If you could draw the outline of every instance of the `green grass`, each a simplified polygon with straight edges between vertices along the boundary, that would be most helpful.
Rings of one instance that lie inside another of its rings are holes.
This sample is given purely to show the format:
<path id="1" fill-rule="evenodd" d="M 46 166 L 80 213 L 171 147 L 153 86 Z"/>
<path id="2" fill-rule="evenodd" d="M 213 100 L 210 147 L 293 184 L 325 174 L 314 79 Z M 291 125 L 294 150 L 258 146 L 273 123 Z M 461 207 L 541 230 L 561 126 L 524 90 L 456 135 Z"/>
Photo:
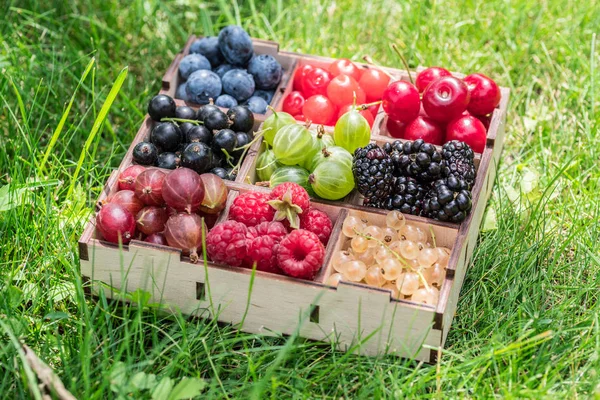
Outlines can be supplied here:
<path id="1" fill-rule="evenodd" d="M 188 377 L 205 379 L 205 397 L 365 397 L 466 397 L 559 398 L 600 397 L 600 305 L 599 199 L 600 181 L 600 83 L 598 47 L 593 36 L 600 24 L 596 1 L 440 1 L 398 2 L 341 0 L 331 3 L 317 1 L 205 2 L 182 0 L 175 2 L 133 1 L 125 7 L 117 1 L 34 2 L 10 0 L 3 2 L 0 29 L 0 393 L 11 398 L 40 397 L 31 372 L 20 358 L 16 338 L 27 344 L 54 369 L 69 390 L 79 398 L 146 398 L 152 394 L 141 381 L 159 380 L 164 390 Z M 491 203 L 498 226 L 483 233 L 466 280 L 442 361 L 432 367 L 394 358 L 363 358 L 333 351 L 331 345 L 239 333 L 209 321 L 192 319 L 85 297 L 78 271 L 77 240 L 105 180 L 120 161 L 142 120 L 147 100 L 159 90 L 161 76 L 190 33 L 213 34 L 223 25 L 238 22 L 254 36 L 278 41 L 285 50 L 358 59 L 367 53 L 385 65 L 401 67 L 388 44 L 397 42 L 411 65 L 442 65 L 456 71 L 482 71 L 512 90 L 503 160 Z M 124 67 L 128 73 L 105 120 L 102 108 Z M 74 101 L 66 118 L 62 119 L 72 97 Z M 91 58 L 96 61 L 82 80 Z"/>

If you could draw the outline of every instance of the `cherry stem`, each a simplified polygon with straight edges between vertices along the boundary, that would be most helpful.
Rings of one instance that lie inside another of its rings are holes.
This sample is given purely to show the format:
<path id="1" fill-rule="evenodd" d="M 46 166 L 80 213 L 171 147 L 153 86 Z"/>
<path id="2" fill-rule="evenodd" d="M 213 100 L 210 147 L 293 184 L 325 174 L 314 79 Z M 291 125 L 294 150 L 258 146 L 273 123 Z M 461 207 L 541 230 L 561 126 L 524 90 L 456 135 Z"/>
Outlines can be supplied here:
<path id="1" fill-rule="evenodd" d="M 203 124 L 203 122 L 202 121 L 187 119 L 177 118 L 173 118 L 165 117 L 161 119 L 161 122 L 166 122 L 183 123 L 187 122 L 196 125 Z"/>
<path id="2" fill-rule="evenodd" d="M 377 242 L 384 247 L 389 251 L 407 268 L 411 270 L 417 274 L 423 283 L 425 287 L 429 290 L 429 286 L 425 278 L 420 271 L 420 269 L 416 269 L 411 266 L 405 259 L 396 252 L 389 247 L 384 241 L 380 240 L 369 235 L 367 235 L 357 231 L 355 227 L 353 229 L 356 235 L 366 238 L 368 240 L 373 240 Z"/>
<path id="3" fill-rule="evenodd" d="M 387 75 L 390 79 L 395 80 L 395 77 L 390 73 L 383 69 L 382 70 L 383 67 L 377 63 L 375 63 L 371 57 L 367 55 L 366 54 L 363 58 L 364 61 L 368 63 L 367 64 L 380 68 L 381 72 L 382 72 Z"/>
<path id="4" fill-rule="evenodd" d="M 374 101 L 376 102 L 361 104 L 363 105 L 354 106 L 355 109 L 361 111 L 366 110 L 370 107 L 377 105 L 380 105 L 382 102 L 382 100 L 378 101 Z"/>
<path id="5" fill-rule="evenodd" d="M 409 79 L 412 84 L 414 84 L 414 81 L 408 64 L 405 57 L 402 54 L 398 48 L 396 44 L 392 44 L 391 46 L 393 50 L 394 50 L 401 60 L 407 72 Z"/>

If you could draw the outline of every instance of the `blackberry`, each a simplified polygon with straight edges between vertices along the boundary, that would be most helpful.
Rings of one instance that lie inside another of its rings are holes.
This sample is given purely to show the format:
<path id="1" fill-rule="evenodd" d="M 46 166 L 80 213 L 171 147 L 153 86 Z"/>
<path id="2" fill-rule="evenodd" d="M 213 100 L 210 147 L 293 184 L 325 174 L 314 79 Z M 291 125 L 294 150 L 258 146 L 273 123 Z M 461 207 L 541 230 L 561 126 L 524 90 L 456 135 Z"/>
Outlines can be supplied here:
<path id="1" fill-rule="evenodd" d="M 474 162 L 474 153 L 468 144 L 457 140 L 453 140 L 443 145 L 442 150 L 442 156 L 444 160 L 444 164 L 442 168 L 443 177 L 448 177 L 453 176 L 459 180 L 462 188 L 469 190 L 472 188 L 476 176 L 476 172 Z"/>
<path id="2" fill-rule="evenodd" d="M 440 178 L 441 179 L 444 161 L 441 152 L 437 150 L 433 144 L 426 143 L 421 139 L 405 142 L 395 141 L 391 146 L 385 147 L 390 151 L 389 153 L 394 165 L 396 175 L 412 177 L 422 182 L 430 182 Z"/>
<path id="3" fill-rule="evenodd" d="M 456 222 L 461 222 L 465 220 L 472 206 L 471 197 L 471 193 L 467 190 L 460 188 L 459 180 L 453 176 L 435 181 L 427 194 L 423 202 L 423 216 L 443 221 Z"/>
<path id="4" fill-rule="evenodd" d="M 405 214 L 420 215 L 423 205 L 423 200 L 428 190 L 428 186 L 420 184 L 413 178 L 400 176 L 402 177 L 397 177 L 394 184 L 393 193 L 386 202 L 386 208 L 391 210 L 394 209 L 399 211 Z"/>
<path id="5" fill-rule="evenodd" d="M 371 202 L 377 203 L 387 199 L 391 193 L 394 180 L 393 172 L 394 168 L 390 157 L 376 144 L 370 144 L 362 148 L 355 150 L 352 169 L 357 188 L 360 193 Z"/>

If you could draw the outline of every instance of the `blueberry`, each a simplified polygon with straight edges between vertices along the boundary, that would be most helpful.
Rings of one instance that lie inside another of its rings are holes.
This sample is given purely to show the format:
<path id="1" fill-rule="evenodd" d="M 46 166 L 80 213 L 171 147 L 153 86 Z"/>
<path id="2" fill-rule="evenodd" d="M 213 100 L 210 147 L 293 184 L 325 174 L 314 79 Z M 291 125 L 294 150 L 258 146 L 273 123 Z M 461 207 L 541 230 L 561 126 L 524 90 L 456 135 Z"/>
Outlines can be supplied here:
<path id="1" fill-rule="evenodd" d="M 187 80 L 192 73 L 201 70 L 211 70 L 211 64 L 207 58 L 200 54 L 187 54 L 181 61 L 179 65 L 179 71 L 180 75 L 183 79 Z"/>
<path id="2" fill-rule="evenodd" d="M 254 76 L 255 83 L 257 88 L 265 90 L 275 89 L 281 80 L 282 74 L 282 68 L 280 63 L 275 58 L 270 55 L 259 55 L 254 57 L 249 61 L 248 68 L 248 72 Z"/>
<path id="3" fill-rule="evenodd" d="M 196 117 L 196 111 L 190 107 L 186 106 L 180 106 L 176 108 L 175 117 L 181 119 L 185 119 L 194 120 Z"/>
<path id="4" fill-rule="evenodd" d="M 148 113 L 154 121 L 161 121 L 162 118 L 171 118 L 175 117 L 176 105 L 173 99 L 169 96 L 161 94 L 153 97 L 149 103 L 148 108 Z"/>
<path id="5" fill-rule="evenodd" d="M 218 36 L 219 49 L 224 57 L 230 64 L 237 65 L 245 65 L 251 58 L 253 54 L 253 46 L 251 38 L 245 30 L 239 26 L 231 25 L 221 30 Z"/>
<path id="6" fill-rule="evenodd" d="M 235 131 L 247 132 L 251 130 L 254 124 L 254 116 L 251 111 L 247 106 L 237 106 L 232 108 L 227 112 L 227 116 L 232 122 L 231 129 Z"/>
<path id="7" fill-rule="evenodd" d="M 182 133 L 178 126 L 173 123 L 162 123 L 155 126 L 152 130 L 150 136 L 151 142 L 155 145 L 160 148 L 164 151 L 176 151 L 181 143 Z"/>
<path id="8" fill-rule="evenodd" d="M 209 172 L 216 175 L 222 179 L 227 179 L 228 173 L 224 168 L 220 167 L 215 167 Z"/>
<path id="9" fill-rule="evenodd" d="M 218 131 L 229 127 L 231 122 L 228 118 L 226 114 L 219 109 L 206 114 L 204 121 L 204 126 L 210 131 Z"/>
<path id="10" fill-rule="evenodd" d="M 252 96 L 246 103 L 246 104 L 250 110 L 254 113 L 259 114 L 265 114 L 267 109 L 268 104 L 267 103 L 263 98 L 256 96 Z"/>
<path id="11" fill-rule="evenodd" d="M 175 153 L 171 152 L 164 152 L 160 154 L 159 153 L 156 166 L 160 168 L 169 169 L 175 169 L 179 166 L 180 162 L 180 158 Z"/>
<path id="12" fill-rule="evenodd" d="M 263 98 L 268 104 L 272 102 L 271 101 L 274 95 L 274 90 L 267 91 L 265 90 L 257 90 L 254 92 L 254 96 L 257 96 Z"/>
<path id="13" fill-rule="evenodd" d="M 132 157 L 135 162 L 142 165 L 154 165 L 156 162 L 158 154 L 158 150 L 154 144 L 147 142 L 139 142 L 134 148 L 132 153 Z"/>
<path id="14" fill-rule="evenodd" d="M 222 78 L 226 72 L 227 72 L 234 68 L 232 65 L 228 64 L 222 64 L 212 70 L 221 78 Z"/>
<path id="15" fill-rule="evenodd" d="M 221 153 L 221 150 L 225 150 L 228 154 L 232 155 L 233 149 L 237 147 L 237 136 L 235 132 L 230 129 L 222 129 L 215 134 L 213 140 L 212 147 L 213 151 L 217 153 Z"/>
<path id="16" fill-rule="evenodd" d="M 186 101 L 188 101 L 188 96 L 186 92 L 186 81 L 178 86 L 176 91 L 175 98 L 180 99 Z"/>
<path id="17" fill-rule="evenodd" d="M 225 108 L 230 108 L 235 106 L 238 104 L 236 99 L 231 96 L 227 94 L 221 94 L 215 101 L 215 105 Z"/>
<path id="18" fill-rule="evenodd" d="M 203 143 L 190 143 L 181 154 L 181 166 L 192 169 L 201 174 L 208 171 L 212 163 L 212 152 L 209 146 Z"/>
<path id="19" fill-rule="evenodd" d="M 198 142 L 202 142 L 206 144 L 211 144 L 212 139 L 213 135 L 205 126 L 199 125 L 200 126 L 195 126 L 187 132 L 186 137 L 186 141 L 189 143 Z"/>
<path id="20" fill-rule="evenodd" d="M 253 77 L 244 70 L 238 69 L 232 69 L 225 74 L 222 79 L 223 91 L 232 96 L 239 102 L 241 102 L 251 97 L 255 89 L 255 85 Z"/>
<path id="21" fill-rule="evenodd" d="M 216 66 L 222 63 L 224 60 L 218 45 L 218 39 L 215 35 L 210 37 L 205 37 L 194 41 L 190 47 L 190 53 L 197 53 L 202 55 L 207 58 L 212 66 Z"/>
<path id="22" fill-rule="evenodd" d="M 222 86 L 220 78 L 214 72 L 207 70 L 200 70 L 192 74 L 186 85 L 186 93 L 188 94 L 189 100 L 198 104 L 208 104 L 211 98 L 216 98 L 221 94 Z"/>

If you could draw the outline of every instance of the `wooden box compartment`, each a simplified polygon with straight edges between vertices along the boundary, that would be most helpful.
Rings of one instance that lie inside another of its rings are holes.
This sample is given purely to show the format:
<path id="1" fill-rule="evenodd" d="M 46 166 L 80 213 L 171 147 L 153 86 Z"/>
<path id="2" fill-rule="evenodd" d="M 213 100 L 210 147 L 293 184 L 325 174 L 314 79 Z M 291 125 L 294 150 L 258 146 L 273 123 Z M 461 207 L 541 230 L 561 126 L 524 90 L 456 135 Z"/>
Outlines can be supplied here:
<path id="1" fill-rule="evenodd" d="M 265 54 L 273 56 L 282 66 L 283 72 L 281 80 L 274 92 L 270 105 L 273 106 L 279 103 L 282 94 L 285 90 L 293 74 L 297 60 L 297 57 L 292 54 L 288 53 L 279 52 L 279 45 L 275 42 L 252 38 L 255 54 Z M 189 54 L 190 47 L 195 40 L 202 37 L 191 35 L 180 53 L 179 52 L 165 73 L 162 79 L 162 88 L 160 93 L 171 96 L 175 101 L 177 105 L 187 105 L 193 108 L 198 109 L 202 105 L 189 101 L 175 98 L 177 88 L 183 81 L 179 74 L 179 64 L 184 57 Z M 255 119 L 262 122 L 272 112 L 268 109 L 266 114 L 255 114 Z"/>
<path id="2" fill-rule="evenodd" d="M 340 226 L 347 215 L 364 215 L 371 221 L 382 223 L 387 211 L 361 206 L 359 195 L 337 202 L 313 201 L 314 206 L 326 212 L 335 223 L 327 248 L 324 263 L 315 280 L 309 281 L 236 267 L 223 266 L 211 262 L 194 264 L 177 249 L 134 240 L 122 248 L 98 239 L 93 218 L 87 225 L 79 241 L 81 272 L 93 293 L 104 292 L 108 297 L 127 301 L 126 293 L 142 290 L 151 294 L 151 303 L 161 303 L 166 310 L 178 310 L 186 314 L 212 318 L 232 324 L 244 331 L 272 335 L 297 333 L 305 338 L 335 342 L 339 349 L 368 355 L 391 354 L 432 363 L 437 360 L 450 328 L 465 275 L 475 247 L 486 204 L 493 186 L 504 138 L 504 128 L 509 91 L 503 88 L 501 106 L 494 112 L 484 152 L 477 155 L 477 176 L 473 189 L 473 210 L 462 224 L 445 223 L 411 215 L 405 216 L 409 222 L 432 227 L 438 244 L 452 248 L 445 278 L 440 290 L 440 299 L 435 307 L 392 298 L 389 291 L 364 285 L 342 281 L 336 288 L 323 284 L 332 271 L 331 255 L 345 243 Z M 270 191 L 266 188 L 250 185 L 256 180 L 254 168 L 261 143 L 256 143 L 249 152 L 235 182 L 225 182 L 230 190 L 227 206 L 218 219 L 226 220 L 233 198 L 246 191 Z M 111 175 L 101 196 L 101 201 L 115 191 L 119 172 L 131 164 L 131 153 L 134 145 L 146 137 L 153 123 L 147 116 L 119 169 Z M 379 143 L 395 139 L 381 136 L 376 125 L 371 139 Z M 299 57 L 291 53 L 280 53 L 284 56 Z M 261 123 L 258 119 L 255 128 Z"/>

